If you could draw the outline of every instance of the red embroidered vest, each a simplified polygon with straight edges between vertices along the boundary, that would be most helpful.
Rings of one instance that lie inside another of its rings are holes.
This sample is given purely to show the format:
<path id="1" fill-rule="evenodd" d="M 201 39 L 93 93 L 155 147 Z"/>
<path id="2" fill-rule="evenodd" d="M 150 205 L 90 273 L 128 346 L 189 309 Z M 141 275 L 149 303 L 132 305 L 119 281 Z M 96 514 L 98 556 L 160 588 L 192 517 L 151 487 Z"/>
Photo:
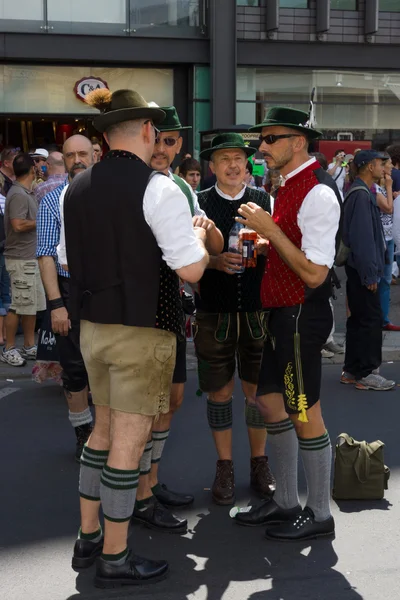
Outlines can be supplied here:
<path id="1" fill-rule="evenodd" d="M 312 188 L 320 183 L 315 175 L 314 170 L 320 167 L 319 162 L 313 162 L 310 166 L 289 179 L 279 190 L 274 207 L 273 220 L 296 247 L 301 250 L 302 234 L 297 222 L 298 213 L 305 198 Z M 261 288 L 261 294 L 262 304 L 264 308 L 291 306 L 305 303 L 305 284 L 300 278 L 282 259 L 271 244 Z"/>

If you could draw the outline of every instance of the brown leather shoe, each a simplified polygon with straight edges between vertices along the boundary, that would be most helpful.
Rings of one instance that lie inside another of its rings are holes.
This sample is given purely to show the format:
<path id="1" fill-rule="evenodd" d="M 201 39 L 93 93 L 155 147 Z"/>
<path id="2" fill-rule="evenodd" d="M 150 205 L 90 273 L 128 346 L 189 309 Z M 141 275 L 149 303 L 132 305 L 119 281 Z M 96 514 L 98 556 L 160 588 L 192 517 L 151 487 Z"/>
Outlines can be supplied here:
<path id="1" fill-rule="evenodd" d="M 234 488 L 235 490 L 233 463 L 231 460 L 217 460 L 216 476 L 212 488 L 212 497 L 215 503 L 219 505 L 232 505 L 235 500 Z"/>
<path id="2" fill-rule="evenodd" d="M 251 458 L 251 487 L 259 496 L 265 499 L 271 498 L 275 492 L 276 482 L 274 477 L 270 469 L 267 456 L 261 456 L 259 457 Z"/>

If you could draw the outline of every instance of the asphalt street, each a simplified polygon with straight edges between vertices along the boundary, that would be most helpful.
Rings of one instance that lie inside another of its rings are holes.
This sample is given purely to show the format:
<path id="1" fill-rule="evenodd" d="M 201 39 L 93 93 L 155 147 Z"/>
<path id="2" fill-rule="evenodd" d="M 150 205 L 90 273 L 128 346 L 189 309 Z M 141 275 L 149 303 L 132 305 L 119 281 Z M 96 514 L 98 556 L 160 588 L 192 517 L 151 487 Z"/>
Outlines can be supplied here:
<path id="1" fill-rule="evenodd" d="M 70 569 L 71 554 L 79 522 L 77 485 L 79 468 L 73 458 L 74 436 L 68 421 L 61 389 L 53 385 L 37 385 L 30 381 L 5 382 L 0 390 L 1 435 L 3 452 L 0 506 L 2 524 L 0 531 L 0 598 L 6 600 L 90 600 L 98 599 L 229 600 L 399 600 L 400 541 L 398 534 L 400 515 L 399 427 L 400 407 L 400 388 L 385 393 L 361 392 L 339 384 L 340 366 L 324 366 L 322 395 L 326 420 L 332 439 L 345 430 L 357 439 L 382 440 L 386 443 L 385 458 L 391 469 L 390 488 L 384 501 L 332 503 L 336 523 L 336 539 L 302 544 L 275 543 L 264 539 L 263 528 L 240 528 L 230 520 L 227 508 L 212 505 L 210 495 L 216 458 L 206 421 L 205 398 L 196 396 L 197 383 L 195 371 L 190 372 L 184 406 L 176 418 L 162 463 L 162 479 L 173 489 L 193 492 L 196 498 L 194 505 L 181 513 L 189 519 L 190 533 L 183 537 L 163 534 L 139 527 L 132 527 L 130 543 L 137 553 L 154 558 L 167 558 L 170 563 L 170 575 L 164 582 L 144 588 L 104 591 L 92 587 L 94 568 L 78 575 Z M 249 455 L 243 416 L 243 398 L 237 387 L 235 398 L 234 454 L 238 506 L 249 503 Z M 400 364 L 383 365 L 382 372 L 387 376 L 400 378 Z M 304 502 L 305 484 L 301 469 L 300 484 Z"/>

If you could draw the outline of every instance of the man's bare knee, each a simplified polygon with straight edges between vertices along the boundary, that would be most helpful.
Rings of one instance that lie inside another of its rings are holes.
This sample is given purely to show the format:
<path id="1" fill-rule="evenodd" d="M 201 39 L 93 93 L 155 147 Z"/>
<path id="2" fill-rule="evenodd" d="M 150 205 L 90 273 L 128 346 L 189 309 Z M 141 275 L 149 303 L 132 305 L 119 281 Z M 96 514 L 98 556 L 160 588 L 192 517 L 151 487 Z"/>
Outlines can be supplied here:
<path id="1" fill-rule="evenodd" d="M 284 420 L 288 418 L 285 408 L 282 394 L 278 393 L 273 393 L 260 396 L 256 396 L 256 404 L 260 412 L 264 418 L 265 422 L 270 423 L 277 423 Z"/>
<path id="2" fill-rule="evenodd" d="M 170 402 L 170 412 L 175 413 L 181 406 L 183 402 L 184 396 L 184 383 L 177 383 L 172 385 L 171 389 Z"/>
<path id="3" fill-rule="evenodd" d="M 95 406 L 95 423 L 93 431 L 91 435 L 91 440 L 90 447 L 93 449 L 109 449 L 110 443 L 110 408 L 107 406 Z"/>
<path id="4" fill-rule="evenodd" d="M 210 399 L 214 402 L 226 402 L 232 398 L 233 391 L 234 387 L 234 380 L 231 380 L 228 384 L 219 390 L 214 392 L 211 392 L 208 394 Z"/>
<path id="5" fill-rule="evenodd" d="M 134 469 L 138 466 L 151 430 L 154 417 L 144 415 L 127 413 L 116 410 L 111 410 L 111 416 L 110 439 L 111 442 L 109 466 L 113 466 L 110 461 L 119 463 L 116 468 L 123 469 Z"/>

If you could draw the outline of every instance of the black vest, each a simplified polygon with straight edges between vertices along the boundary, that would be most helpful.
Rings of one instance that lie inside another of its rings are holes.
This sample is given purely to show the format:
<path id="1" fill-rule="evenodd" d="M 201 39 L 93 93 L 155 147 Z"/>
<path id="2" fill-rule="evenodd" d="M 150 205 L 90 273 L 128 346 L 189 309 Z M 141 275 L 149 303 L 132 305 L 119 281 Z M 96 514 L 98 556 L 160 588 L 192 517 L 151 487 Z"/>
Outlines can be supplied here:
<path id="1" fill-rule="evenodd" d="M 152 170 L 133 154 L 121 151 L 112 151 L 102 161 L 75 178 L 65 196 L 64 209 L 65 229 L 68 263 L 71 276 L 71 317 L 98 323 L 145 327 L 158 327 L 182 335 L 182 309 L 180 299 L 178 277 L 161 258 L 161 251 L 143 213 L 143 199 Z"/>
<path id="2" fill-rule="evenodd" d="M 256 268 L 247 268 L 242 274 L 231 275 L 212 269 L 206 270 L 199 284 L 199 293 L 196 297 L 196 305 L 198 309 L 207 312 L 252 312 L 261 309 L 260 291 L 261 283 L 265 269 L 265 256 L 258 256 Z M 224 236 L 224 252 L 228 251 L 229 234 L 237 216 L 240 205 L 249 202 L 254 202 L 270 213 L 271 211 L 269 194 L 247 187 L 244 196 L 238 200 L 228 200 L 220 196 L 214 187 L 199 193 L 198 198 L 199 204 L 209 218 L 213 220 Z"/>

